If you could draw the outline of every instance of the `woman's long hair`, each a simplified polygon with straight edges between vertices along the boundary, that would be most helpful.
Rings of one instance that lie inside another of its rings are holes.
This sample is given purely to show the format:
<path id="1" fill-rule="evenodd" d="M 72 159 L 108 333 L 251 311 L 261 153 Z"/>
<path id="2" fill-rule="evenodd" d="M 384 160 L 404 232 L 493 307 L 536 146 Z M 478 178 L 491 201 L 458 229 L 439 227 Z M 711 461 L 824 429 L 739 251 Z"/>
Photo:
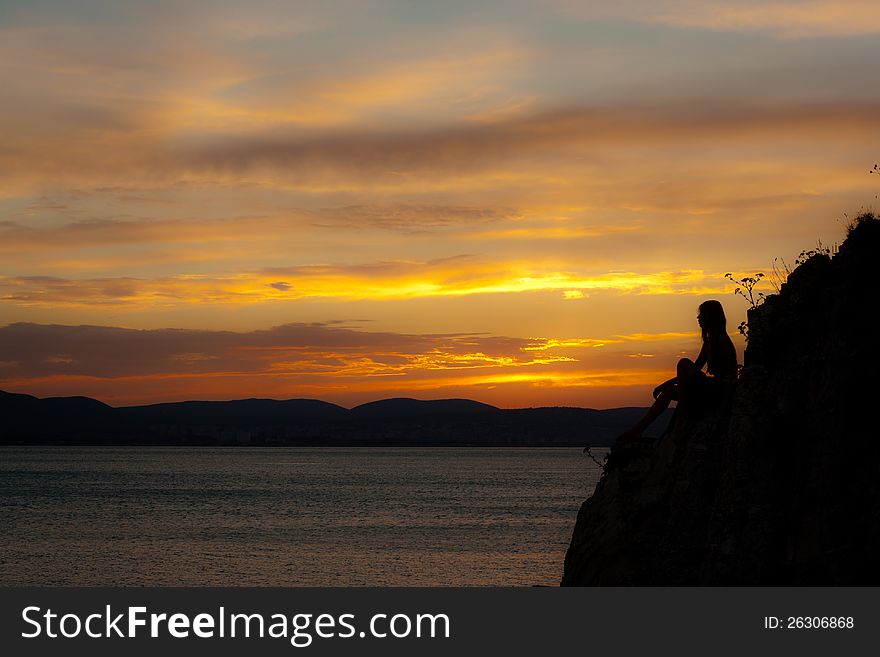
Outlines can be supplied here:
<path id="1" fill-rule="evenodd" d="M 701 321 L 702 338 L 704 342 L 707 342 L 711 336 L 726 332 L 726 318 L 721 303 L 716 300 L 708 300 L 699 305 L 699 317 Z"/>

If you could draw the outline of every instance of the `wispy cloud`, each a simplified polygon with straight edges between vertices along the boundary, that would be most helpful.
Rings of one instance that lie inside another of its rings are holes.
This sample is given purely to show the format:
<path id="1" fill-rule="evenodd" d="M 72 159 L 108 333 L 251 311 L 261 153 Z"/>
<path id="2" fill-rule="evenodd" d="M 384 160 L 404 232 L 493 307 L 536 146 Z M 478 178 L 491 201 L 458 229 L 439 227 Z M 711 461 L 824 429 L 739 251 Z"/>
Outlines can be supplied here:
<path id="1" fill-rule="evenodd" d="M 578 150 L 588 156 L 592 149 L 643 147 L 673 142 L 680 145 L 698 143 L 708 138 L 717 144 L 764 136 L 800 138 L 807 131 L 814 137 L 855 137 L 873 125 L 880 103 L 848 101 L 782 105 L 768 104 L 732 104 L 597 108 L 581 107 L 509 120 L 493 124 L 465 125 L 442 129 L 400 132 L 339 134 L 320 138 L 289 137 L 282 134 L 233 137 L 180 152 L 176 158 L 193 168 L 228 174 L 253 169 L 278 169 L 296 172 L 313 180 L 332 175 L 393 177 L 406 174 L 478 171 L 515 158 Z"/>
<path id="2" fill-rule="evenodd" d="M 494 123 L 460 123 L 442 127 L 360 130 L 343 129 L 319 135 L 281 128 L 265 131 L 227 131 L 204 135 L 197 139 L 154 137 L 134 127 L 98 138 L 85 132 L 72 131 L 63 148 L 50 148 L 58 139 L 31 135 L 10 139 L 0 159 L 16 177 L 59 176 L 70 181 L 114 180 L 120 183 L 137 179 L 170 180 L 181 177 L 232 182 L 267 179 L 276 187 L 327 192 L 346 184 L 358 189 L 379 188 L 404 191 L 427 185 L 447 189 L 452 182 L 483 172 L 467 184 L 497 184 L 507 176 L 530 175 L 529 161 L 538 158 L 543 167 L 555 158 L 601 158 L 630 149 L 647 149 L 674 144 L 678 149 L 711 142 L 717 147 L 731 147 L 745 140 L 769 139 L 778 143 L 802 140 L 860 140 L 873 129 L 880 103 L 868 99 L 793 103 L 763 102 L 684 103 L 679 105 L 578 107 L 514 118 Z"/>
<path id="3" fill-rule="evenodd" d="M 880 33 L 880 14 L 875 3 L 867 0 L 708 0 L 620 0 L 614 3 L 588 3 L 575 0 L 549 0 L 545 4 L 555 9 L 565 16 L 589 23 L 619 22 L 669 25 L 684 29 L 709 30 L 764 34 L 784 38 L 806 38 L 843 37 L 876 34 Z"/>
<path id="4" fill-rule="evenodd" d="M 272 301 L 317 298 L 384 300 L 495 294 L 558 290 L 572 298 L 571 291 L 634 294 L 709 294 L 725 291 L 720 275 L 697 270 L 654 272 L 616 272 L 593 274 L 556 270 L 549 265 L 521 262 L 483 262 L 467 255 L 426 262 L 381 262 L 362 265 L 308 265 L 223 276 L 203 274 L 151 279 L 133 278 L 68 279 L 42 276 L 0 277 L 0 301 L 30 306 L 133 305 L 149 308 L 183 304 L 225 304 L 239 306 Z"/>
<path id="5" fill-rule="evenodd" d="M 416 232 L 453 226 L 463 226 L 472 227 L 519 218 L 519 214 L 516 209 L 457 205 L 434 205 L 398 203 L 382 205 L 355 205 L 319 209 L 311 213 L 315 225 L 337 228 L 378 228 L 406 232 Z"/>
<path id="6" fill-rule="evenodd" d="M 528 388 L 588 388 L 614 386 L 642 386 L 658 377 L 655 368 L 643 369 L 626 356 L 625 349 L 635 349 L 640 343 L 626 339 L 560 338 L 516 338 L 479 333 L 411 334 L 366 331 L 348 322 L 285 325 L 246 333 L 175 329 L 137 330 L 111 327 L 14 324 L 0 328 L 0 385 L 7 389 L 40 393 L 50 390 L 63 393 L 79 388 L 77 394 L 93 394 L 112 401 L 144 401 L 157 398 L 152 389 L 162 380 L 167 385 L 161 399 L 179 399 L 193 396 L 240 397 L 241 383 L 246 381 L 250 395 L 293 396 L 323 391 L 336 399 L 351 399 L 403 390 L 422 392 L 436 388 L 469 387 L 476 397 L 487 385 L 512 384 Z M 619 345 L 626 348 L 598 357 L 606 345 Z M 675 353 L 679 343 L 669 340 L 664 353 Z"/>
<path id="7" fill-rule="evenodd" d="M 753 0 L 745 2 L 678 2 L 668 9 L 660 3 L 650 3 L 648 10 L 649 20 L 680 27 L 743 32 L 766 32 L 782 38 L 805 38 L 844 37 L 880 34 L 880 6 L 869 0 L 794 0 L 771 2 Z"/>

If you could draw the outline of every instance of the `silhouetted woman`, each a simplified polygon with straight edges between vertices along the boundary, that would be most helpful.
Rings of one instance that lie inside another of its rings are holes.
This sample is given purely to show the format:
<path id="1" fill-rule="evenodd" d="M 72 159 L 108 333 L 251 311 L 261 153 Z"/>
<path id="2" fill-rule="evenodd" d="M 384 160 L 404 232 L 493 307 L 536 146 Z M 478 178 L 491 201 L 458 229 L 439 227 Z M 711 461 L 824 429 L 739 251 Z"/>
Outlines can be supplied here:
<path id="1" fill-rule="evenodd" d="M 653 392 L 655 402 L 646 414 L 634 427 L 623 434 L 621 438 L 639 439 L 644 430 L 667 409 L 671 401 L 686 402 L 702 388 L 718 383 L 733 383 L 737 378 L 737 356 L 735 347 L 726 330 L 726 320 L 722 306 L 717 300 L 708 300 L 700 305 L 697 318 L 702 334 L 702 347 L 695 362 L 683 357 L 678 363 L 676 376 L 657 386 Z M 706 366 L 708 377 L 702 370 Z"/>

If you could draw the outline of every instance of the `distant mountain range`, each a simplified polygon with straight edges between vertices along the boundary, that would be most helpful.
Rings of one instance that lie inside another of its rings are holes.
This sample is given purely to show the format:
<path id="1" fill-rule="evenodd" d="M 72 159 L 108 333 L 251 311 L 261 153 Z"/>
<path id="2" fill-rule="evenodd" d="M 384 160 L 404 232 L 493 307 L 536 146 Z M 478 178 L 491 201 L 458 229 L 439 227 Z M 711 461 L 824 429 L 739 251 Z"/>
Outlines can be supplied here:
<path id="1" fill-rule="evenodd" d="M 644 408 L 620 408 L 603 410 L 563 407 L 504 409 L 466 399 L 420 400 L 400 397 L 371 402 L 350 409 L 314 399 L 248 399 L 228 401 L 191 401 L 115 408 L 89 397 L 58 397 L 41 399 L 28 395 L 0 391 L 0 445 L 167 445 L 412 446 L 607 446 L 643 414 Z M 668 421 L 668 414 L 653 427 L 656 434 L 662 431 Z"/>

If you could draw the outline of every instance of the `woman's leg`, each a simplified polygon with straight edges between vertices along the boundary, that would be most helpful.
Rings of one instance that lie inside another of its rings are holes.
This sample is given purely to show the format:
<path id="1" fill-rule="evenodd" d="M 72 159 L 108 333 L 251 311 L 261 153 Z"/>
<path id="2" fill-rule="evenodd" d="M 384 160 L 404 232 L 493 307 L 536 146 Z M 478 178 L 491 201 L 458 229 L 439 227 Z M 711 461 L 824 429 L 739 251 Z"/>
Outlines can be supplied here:
<path id="1" fill-rule="evenodd" d="M 620 436 L 622 438 L 636 439 L 641 438 L 642 434 L 668 407 L 672 400 L 677 399 L 678 385 L 674 385 L 668 387 L 661 392 L 643 418 L 631 429 Z"/>
<path id="2" fill-rule="evenodd" d="M 680 402 L 684 402 L 689 390 L 691 386 L 689 385 L 697 374 L 696 364 L 688 358 L 681 358 L 677 365 L 677 375 L 676 379 L 677 395 L 676 399 Z"/>
<path id="3" fill-rule="evenodd" d="M 694 362 L 688 358 L 683 358 L 678 361 L 676 370 L 677 372 L 677 377 L 676 382 L 680 385 L 686 384 L 696 373 L 696 366 Z"/>
<path id="4" fill-rule="evenodd" d="M 664 389 L 644 416 L 634 427 L 622 434 L 619 438 L 628 439 L 639 439 L 644 431 L 665 411 L 673 400 L 681 402 L 688 385 L 697 373 L 696 364 L 688 358 L 681 358 L 677 365 L 676 383 Z"/>

